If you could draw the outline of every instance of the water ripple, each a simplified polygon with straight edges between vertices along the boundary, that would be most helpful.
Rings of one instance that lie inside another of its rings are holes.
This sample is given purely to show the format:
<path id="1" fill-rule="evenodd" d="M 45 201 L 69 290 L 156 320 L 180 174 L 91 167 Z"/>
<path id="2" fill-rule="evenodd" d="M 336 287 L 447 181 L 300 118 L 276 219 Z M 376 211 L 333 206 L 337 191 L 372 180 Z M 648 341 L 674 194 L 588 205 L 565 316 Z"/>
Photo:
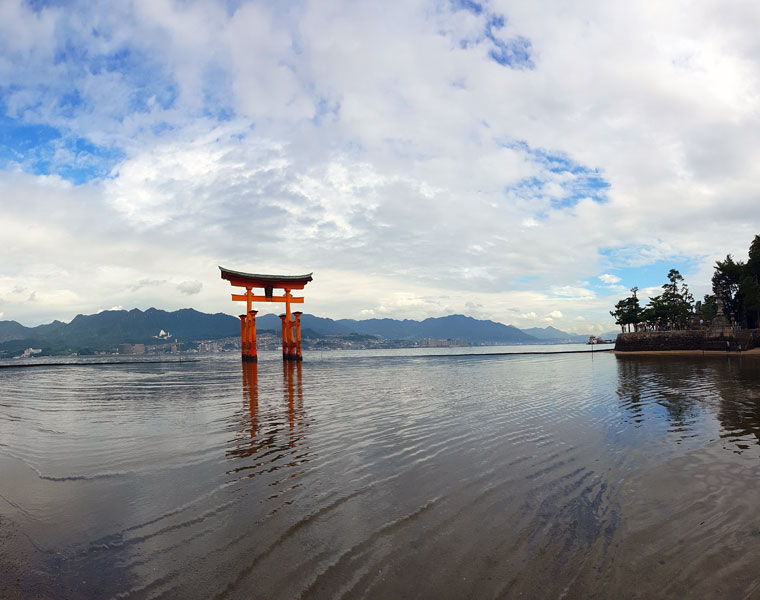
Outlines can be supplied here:
<path id="1" fill-rule="evenodd" d="M 722 548 L 741 566 L 749 563 L 736 555 L 755 547 L 760 524 L 747 507 L 757 505 L 757 460 L 760 456 L 760 362 L 669 360 L 596 355 L 453 357 L 342 357 L 302 364 L 281 364 L 277 356 L 263 355 L 259 365 L 241 365 L 236 357 L 211 357 L 199 362 L 0 370 L 0 542 L 4 522 L 13 522 L 34 543 L 28 585 L 67 597 L 182 598 L 497 597 L 503 596 L 626 595 L 624 582 L 651 571 L 654 556 L 675 560 L 679 530 L 673 519 L 699 528 L 686 536 L 717 562 Z M 735 567 L 710 575 L 741 595 L 757 590 L 756 579 L 740 570 L 744 587 L 725 578 L 738 575 Z M 672 537 L 649 543 L 643 536 L 662 529 Z M 684 552 L 708 570 L 692 545 Z"/>

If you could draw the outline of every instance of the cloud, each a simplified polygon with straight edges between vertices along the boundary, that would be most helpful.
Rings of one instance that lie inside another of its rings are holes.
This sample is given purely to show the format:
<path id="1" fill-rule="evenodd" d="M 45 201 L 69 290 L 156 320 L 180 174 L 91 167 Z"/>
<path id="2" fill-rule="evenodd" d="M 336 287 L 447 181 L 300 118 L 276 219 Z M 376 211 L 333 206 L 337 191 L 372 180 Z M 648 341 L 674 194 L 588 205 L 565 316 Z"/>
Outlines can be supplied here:
<path id="1" fill-rule="evenodd" d="M 203 286 L 202 282 L 196 280 L 194 281 L 185 281 L 180 283 L 176 286 L 179 291 L 184 294 L 189 295 L 193 295 L 198 294 L 202 291 Z"/>
<path id="2" fill-rule="evenodd" d="M 166 283 L 166 280 L 160 280 L 142 279 L 137 282 L 132 284 L 127 285 L 127 289 L 133 292 L 141 289 L 147 287 L 154 287 L 159 286 Z"/>
<path id="3" fill-rule="evenodd" d="M 98 314 L 107 311 L 120 311 L 125 309 L 122 305 L 117 305 L 115 306 L 110 307 L 112 308 L 104 309 L 100 309 L 96 311 Z"/>
<path id="4" fill-rule="evenodd" d="M 562 313 L 558 310 L 553 310 L 555 311 L 550 312 L 547 316 L 553 319 L 562 319 L 563 317 Z"/>
<path id="5" fill-rule="evenodd" d="M 595 297 L 595 293 L 587 288 L 571 286 L 552 286 L 551 290 L 555 296 L 575 298 L 576 299 L 589 299 Z"/>
<path id="6" fill-rule="evenodd" d="M 469 11 L 459 3 L 408 3 L 303 2 L 296 11 L 284 5 L 197 3 L 137 3 L 105 9 L 76 1 L 64 7 L 11 0 L 0 5 L 0 125 L 5 143 L 0 151 L 1 238 L 5 243 L 0 285 L 6 315 L 29 322 L 68 317 L 110 305 L 176 308 L 181 301 L 161 286 L 184 281 L 198 309 L 235 311 L 215 265 L 254 271 L 315 272 L 304 309 L 333 317 L 358 316 L 369 306 L 387 316 L 425 318 L 450 309 L 500 321 L 535 319 L 558 308 L 572 321 L 579 315 L 613 328 L 608 313 L 633 268 L 680 259 L 693 262 L 690 284 L 697 297 L 708 290 L 712 263 L 729 252 L 742 257 L 757 228 L 750 218 L 760 191 L 760 118 L 753 100 L 760 92 L 756 29 L 749 7 L 729 12 L 710 2 L 632 5 L 486 4 Z M 30 290 L 38 290 L 36 303 L 24 306 Z"/>
<path id="7" fill-rule="evenodd" d="M 652 286 L 648 287 L 638 290 L 638 298 L 644 298 L 648 299 L 661 294 L 663 290 L 660 286 Z"/>
<path id="8" fill-rule="evenodd" d="M 621 278 L 614 275 L 609 274 L 605 274 L 599 275 L 598 279 L 607 284 L 615 284 L 621 281 Z"/>

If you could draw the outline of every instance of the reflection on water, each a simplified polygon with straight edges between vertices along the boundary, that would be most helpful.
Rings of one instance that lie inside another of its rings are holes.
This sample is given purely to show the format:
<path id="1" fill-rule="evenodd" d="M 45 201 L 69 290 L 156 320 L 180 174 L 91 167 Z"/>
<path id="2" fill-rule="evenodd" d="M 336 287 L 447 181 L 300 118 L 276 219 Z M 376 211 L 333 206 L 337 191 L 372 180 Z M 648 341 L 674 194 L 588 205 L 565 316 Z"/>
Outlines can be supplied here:
<path id="1" fill-rule="evenodd" d="M 617 391 L 622 407 L 629 415 L 629 420 L 637 426 L 667 423 L 667 432 L 675 435 L 677 444 L 692 437 L 697 445 L 713 441 L 708 433 L 717 434 L 734 445 L 733 450 L 740 452 L 760 443 L 760 359 L 755 357 L 656 357 L 619 355 L 617 359 L 618 371 Z M 720 431 L 715 430 L 719 423 Z"/>
<path id="2" fill-rule="evenodd" d="M 258 371 L 258 363 L 242 363 L 243 379 L 243 403 L 245 408 L 241 417 L 240 436 L 232 441 L 236 445 L 225 453 L 229 458 L 245 459 L 242 464 L 238 463 L 227 472 L 253 477 L 263 471 L 270 472 L 276 471 L 283 467 L 295 467 L 300 464 L 308 462 L 308 450 L 302 446 L 306 426 L 303 397 L 302 370 L 302 362 L 283 361 L 283 397 L 279 407 L 275 404 L 263 408 L 268 412 L 260 418 Z"/>
<path id="3" fill-rule="evenodd" d="M 692 358 L 597 355 L 402 357 L 355 354 L 299 364 L 266 359 L 241 365 L 237 357 L 210 357 L 200 363 L 3 370 L 0 382 L 0 597 L 132 598 L 543 597 L 754 597 L 760 593 L 756 564 L 760 551 L 760 361 L 746 357 Z"/>

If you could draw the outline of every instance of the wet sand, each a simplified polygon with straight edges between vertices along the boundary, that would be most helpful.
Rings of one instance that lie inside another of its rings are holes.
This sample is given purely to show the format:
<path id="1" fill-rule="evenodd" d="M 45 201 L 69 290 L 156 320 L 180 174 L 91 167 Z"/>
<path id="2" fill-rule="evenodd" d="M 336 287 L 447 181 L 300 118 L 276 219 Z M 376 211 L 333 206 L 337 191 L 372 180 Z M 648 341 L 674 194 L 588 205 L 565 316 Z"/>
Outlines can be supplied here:
<path id="1" fill-rule="evenodd" d="M 55 597 L 53 591 L 47 583 L 50 575 L 44 572 L 43 563 L 43 552 L 39 550 L 23 531 L 20 525 L 0 513 L 0 575 L 0 597 L 4 600 L 17 600 L 29 598 L 50 598 Z"/>

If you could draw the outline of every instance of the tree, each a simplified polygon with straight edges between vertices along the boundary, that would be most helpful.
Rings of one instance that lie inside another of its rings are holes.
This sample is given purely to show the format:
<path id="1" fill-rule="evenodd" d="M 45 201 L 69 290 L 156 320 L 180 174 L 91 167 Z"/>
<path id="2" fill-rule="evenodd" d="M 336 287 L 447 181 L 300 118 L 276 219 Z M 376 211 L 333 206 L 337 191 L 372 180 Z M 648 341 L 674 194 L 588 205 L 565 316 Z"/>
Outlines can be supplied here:
<path id="1" fill-rule="evenodd" d="M 717 313 L 716 296 L 707 294 L 704 297 L 702 305 L 702 314 L 704 322 L 707 323 L 711 322 Z"/>
<path id="2" fill-rule="evenodd" d="M 760 320 L 760 236 L 756 235 L 751 244 L 749 250 L 749 258 L 744 267 L 739 290 L 743 304 L 743 310 L 741 315 L 743 324 L 748 327 L 753 328 L 757 328 Z"/>
<path id="3" fill-rule="evenodd" d="M 609 312 L 615 319 L 616 324 L 621 326 L 623 333 L 625 333 L 627 325 L 630 332 L 630 325 L 634 325 L 634 331 L 638 331 L 638 325 L 642 319 L 643 312 L 637 297 L 638 287 L 631 288 L 632 295 L 617 302 L 614 311 Z"/>
<path id="4" fill-rule="evenodd" d="M 645 314 L 647 320 L 657 324 L 660 328 L 675 329 L 683 329 L 687 326 L 693 303 L 693 297 L 679 271 L 675 269 L 671 269 L 668 274 L 668 282 L 662 286 L 663 293 L 650 299 Z"/>
<path id="5" fill-rule="evenodd" d="M 742 261 L 735 261 L 729 253 L 724 261 L 716 261 L 715 269 L 712 279 L 712 287 L 714 295 L 722 299 L 724 307 L 724 311 L 728 317 L 732 314 L 738 319 L 742 320 L 744 311 L 743 299 L 741 291 L 742 278 L 744 277 L 745 265 Z"/>

